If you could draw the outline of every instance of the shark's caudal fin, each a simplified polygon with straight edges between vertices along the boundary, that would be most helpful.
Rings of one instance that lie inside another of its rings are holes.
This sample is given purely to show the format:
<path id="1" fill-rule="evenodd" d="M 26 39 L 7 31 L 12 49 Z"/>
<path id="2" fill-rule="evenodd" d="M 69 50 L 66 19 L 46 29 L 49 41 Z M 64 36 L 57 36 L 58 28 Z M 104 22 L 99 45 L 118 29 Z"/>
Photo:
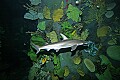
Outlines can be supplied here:
<path id="1" fill-rule="evenodd" d="M 30 43 L 32 47 L 36 50 L 38 51 L 36 53 L 37 55 L 40 51 L 40 46 L 36 45 L 32 42 Z"/>
<path id="2" fill-rule="evenodd" d="M 62 35 L 63 40 L 67 40 L 68 39 L 64 34 L 60 33 L 61 37 Z"/>

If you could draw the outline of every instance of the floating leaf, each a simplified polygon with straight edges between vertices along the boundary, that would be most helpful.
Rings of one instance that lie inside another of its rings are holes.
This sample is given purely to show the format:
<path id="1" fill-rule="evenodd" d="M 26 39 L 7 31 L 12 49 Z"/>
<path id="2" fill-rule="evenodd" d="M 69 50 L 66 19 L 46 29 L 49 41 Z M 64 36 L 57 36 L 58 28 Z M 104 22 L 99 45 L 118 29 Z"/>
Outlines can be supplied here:
<path id="1" fill-rule="evenodd" d="M 64 70 L 65 68 L 64 76 L 67 77 L 68 76 L 70 72 L 68 67 L 66 65 L 65 67 Z"/>
<path id="2" fill-rule="evenodd" d="M 111 18 L 114 14 L 114 12 L 112 11 L 106 11 L 108 12 L 104 15 L 108 18 Z"/>
<path id="3" fill-rule="evenodd" d="M 101 65 L 106 64 L 106 65 L 111 64 L 111 63 L 108 58 L 104 55 L 100 55 L 100 57 L 102 61 L 101 60 Z"/>
<path id="4" fill-rule="evenodd" d="M 73 29 L 73 28 L 69 22 L 66 21 L 61 24 L 62 25 L 62 29 Z"/>
<path id="5" fill-rule="evenodd" d="M 30 0 L 31 4 L 34 5 L 38 5 L 40 2 L 41 4 L 41 0 Z"/>
<path id="6" fill-rule="evenodd" d="M 43 18 L 43 13 L 38 13 L 38 17 L 39 19 L 43 19 L 44 17 Z"/>
<path id="7" fill-rule="evenodd" d="M 79 74 L 79 75 L 84 76 L 85 74 L 82 69 L 78 68 L 77 71 Z"/>
<path id="8" fill-rule="evenodd" d="M 48 32 L 46 36 L 49 38 L 50 38 L 51 42 L 51 43 L 58 42 L 58 40 L 57 35 L 55 31 L 53 31 L 49 33 Z"/>
<path id="9" fill-rule="evenodd" d="M 108 26 L 104 26 L 97 29 L 97 36 L 99 37 L 103 37 L 107 35 L 110 29 L 110 27 Z"/>
<path id="10" fill-rule="evenodd" d="M 72 58 L 74 59 L 73 60 L 74 64 L 80 64 L 81 60 L 80 56 L 76 56 Z"/>
<path id="11" fill-rule="evenodd" d="M 95 66 L 91 60 L 86 58 L 84 59 L 84 63 L 90 72 L 94 72 L 95 70 Z"/>
<path id="12" fill-rule="evenodd" d="M 53 14 L 53 18 L 54 22 L 60 21 L 60 17 L 61 19 L 63 15 L 63 10 L 61 9 L 56 9 L 58 10 L 54 10 Z"/>
<path id="13" fill-rule="evenodd" d="M 109 57 L 115 60 L 116 60 L 120 61 L 120 46 L 114 45 L 116 46 L 109 46 L 107 49 L 107 53 Z"/>
<path id="14" fill-rule="evenodd" d="M 35 20 L 38 19 L 38 15 L 37 12 L 33 11 L 34 10 L 29 10 L 29 13 L 26 13 L 24 16 L 25 19 Z"/>
<path id="15" fill-rule="evenodd" d="M 116 3 L 111 3 L 107 5 L 107 10 L 112 10 L 116 5 Z"/>
<path id="16" fill-rule="evenodd" d="M 49 8 L 45 6 L 43 10 L 44 17 L 47 19 L 51 19 L 50 13 L 50 9 Z"/>
<path id="17" fill-rule="evenodd" d="M 101 80 L 112 80 L 112 77 L 110 72 L 109 69 L 106 69 L 104 73 L 100 75 L 100 74 L 97 73 L 95 74 L 98 79 Z"/>
<path id="18" fill-rule="evenodd" d="M 31 40 L 33 43 L 37 45 L 42 46 L 45 44 L 45 41 L 41 36 L 37 35 L 32 35 Z"/>
<path id="19" fill-rule="evenodd" d="M 69 4 L 67 12 L 68 19 L 72 19 L 74 21 L 78 22 L 79 20 L 79 15 L 83 14 L 82 13 L 82 11 L 81 11 L 76 7 L 75 7 L 70 4 Z"/>
<path id="20" fill-rule="evenodd" d="M 28 80 L 34 80 L 36 76 L 39 69 L 40 68 L 37 68 L 33 65 L 30 69 L 28 77 Z"/>
<path id="21" fill-rule="evenodd" d="M 81 38 L 80 36 L 81 40 L 86 40 L 89 34 L 88 29 L 87 29 L 81 33 Z"/>
<path id="22" fill-rule="evenodd" d="M 38 29 L 41 30 L 45 30 L 46 26 L 45 25 L 45 21 L 41 21 L 43 22 L 39 22 L 37 26 Z"/>
<path id="23" fill-rule="evenodd" d="M 54 80 L 59 80 L 58 76 L 56 76 L 52 73 L 51 79 Z"/>
<path id="24" fill-rule="evenodd" d="M 117 42 L 116 39 L 112 39 L 108 41 L 109 46 L 110 45 L 114 45 L 118 43 Z"/>
<path id="25" fill-rule="evenodd" d="M 30 59 L 33 61 L 37 61 L 37 56 L 33 50 L 32 49 L 28 52 L 28 56 L 30 56 Z"/>

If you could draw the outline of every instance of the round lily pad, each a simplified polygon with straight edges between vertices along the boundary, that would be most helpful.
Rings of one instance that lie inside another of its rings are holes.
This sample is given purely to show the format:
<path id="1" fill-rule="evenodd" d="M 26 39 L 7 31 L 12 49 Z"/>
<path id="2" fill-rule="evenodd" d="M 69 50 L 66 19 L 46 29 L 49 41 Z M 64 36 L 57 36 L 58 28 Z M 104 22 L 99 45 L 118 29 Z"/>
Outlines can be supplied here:
<path id="1" fill-rule="evenodd" d="M 95 70 L 95 66 L 91 60 L 86 58 L 85 57 L 84 62 L 86 66 L 90 72 L 94 72 Z"/>
<path id="2" fill-rule="evenodd" d="M 107 53 L 109 57 L 115 60 L 116 60 L 120 61 L 120 46 L 114 45 L 116 46 L 109 46 L 107 49 Z"/>
<path id="3" fill-rule="evenodd" d="M 114 14 L 114 12 L 112 11 L 106 11 L 108 12 L 104 15 L 108 18 L 111 18 Z"/>

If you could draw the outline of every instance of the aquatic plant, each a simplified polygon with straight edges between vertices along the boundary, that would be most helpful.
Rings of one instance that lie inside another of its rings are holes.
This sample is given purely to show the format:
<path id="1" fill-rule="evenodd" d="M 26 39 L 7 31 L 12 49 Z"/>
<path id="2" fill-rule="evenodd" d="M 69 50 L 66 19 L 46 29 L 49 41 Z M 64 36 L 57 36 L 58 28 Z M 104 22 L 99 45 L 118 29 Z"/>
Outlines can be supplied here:
<path id="1" fill-rule="evenodd" d="M 50 38 L 51 43 L 58 42 L 58 40 L 57 35 L 55 31 L 53 31 L 51 32 L 46 34 L 47 37 Z"/>
<path id="2" fill-rule="evenodd" d="M 31 40 L 33 43 L 38 45 L 41 46 L 45 44 L 45 40 L 41 37 L 43 36 L 37 35 L 32 35 Z"/>
<path id="3" fill-rule="evenodd" d="M 50 17 L 51 12 L 50 14 L 50 10 L 46 5 L 43 9 L 43 14 L 46 19 L 51 19 L 51 15 Z"/>
<path id="4" fill-rule="evenodd" d="M 70 73 L 68 66 L 65 66 L 64 69 L 65 70 L 64 73 L 64 77 L 67 77 Z"/>
<path id="5" fill-rule="evenodd" d="M 31 48 L 27 55 L 29 56 L 32 61 L 37 61 L 37 56 L 33 50 L 32 48 Z"/>
<path id="6" fill-rule="evenodd" d="M 37 26 L 38 30 L 45 30 L 46 27 L 45 22 L 46 21 L 41 21 L 43 22 L 39 22 Z"/>
<path id="7" fill-rule="evenodd" d="M 81 60 L 80 56 L 74 56 L 73 59 L 74 64 L 80 64 Z"/>
<path id="8" fill-rule="evenodd" d="M 95 70 L 95 66 L 91 60 L 86 58 L 84 59 L 84 63 L 90 72 L 94 72 Z"/>
<path id="9" fill-rule="evenodd" d="M 112 39 L 108 41 L 109 46 L 110 45 L 114 45 L 117 44 L 116 38 L 112 38 Z"/>
<path id="10" fill-rule="evenodd" d="M 88 23 L 86 24 L 93 22 L 91 21 L 96 21 L 99 25 L 100 26 L 103 20 L 103 15 L 105 14 L 106 10 L 105 1 L 103 0 L 94 0 L 96 1 L 89 0 L 92 4 L 91 3 L 88 11 L 88 17 L 87 15 L 85 19 L 85 23 Z M 93 16 L 93 14 L 94 14 L 94 15 Z"/>
<path id="11" fill-rule="evenodd" d="M 109 46 L 107 49 L 107 53 L 109 57 L 115 60 L 116 60 L 120 61 L 120 49 L 119 51 L 120 47 L 120 46 L 115 45 L 113 46 Z"/>
<path id="12" fill-rule="evenodd" d="M 91 56 L 95 56 L 98 50 L 94 43 L 90 41 L 88 41 L 88 48 L 83 50 L 84 52 L 90 54 Z"/>
<path id="13" fill-rule="evenodd" d="M 79 74 L 79 75 L 83 77 L 84 75 L 85 77 L 85 74 L 83 70 L 79 68 L 78 67 L 77 71 Z"/>
<path id="14" fill-rule="evenodd" d="M 115 4 L 117 3 L 113 2 L 106 5 L 107 6 L 107 10 L 111 10 L 117 5 Z"/>
<path id="15" fill-rule="evenodd" d="M 43 13 L 37 12 L 33 10 L 30 9 L 29 12 L 25 13 L 24 18 L 27 19 L 34 20 L 41 19 L 45 18 L 43 16 Z"/>
<path id="16" fill-rule="evenodd" d="M 112 11 L 107 11 L 105 15 L 107 18 L 111 18 L 114 14 L 114 12 Z"/>
<path id="17" fill-rule="evenodd" d="M 60 21 L 60 17 L 61 19 L 63 15 L 63 10 L 61 9 L 56 9 L 58 10 L 54 10 L 53 15 L 52 17 L 54 22 Z"/>
<path id="18" fill-rule="evenodd" d="M 98 79 L 101 80 L 112 80 L 112 77 L 110 72 L 109 69 L 106 69 L 104 73 L 100 75 L 100 74 L 97 73 L 95 74 Z"/>
<path id="19" fill-rule="evenodd" d="M 116 6 L 116 3 L 109 3 L 111 4 L 107 4 L 107 13 L 106 11 L 105 15 L 107 18 L 111 18 L 114 14 L 115 13 L 111 10 Z"/>
<path id="20" fill-rule="evenodd" d="M 99 57 L 101 58 L 101 65 L 105 64 L 106 65 L 111 65 L 111 63 L 108 58 L 104 55 L 100 55 Z"/>
<path id="21" fill-rule="evenodd" d="M 72 6 L 74 5 L 69 4 L 67 11 L 67 13 L 68 19 L 72 19 L 72 20 L 77 22 L 82 20 L 81 19 L 79 16 L 82 15 L 82 11 L 78 9 L 79 8 Z"/>
<path id="22" fill-rule="evenodd" d="M 28 80 L 34 80 L 34 79 L 36 76 L 39 68 L 37 68 L 33 65 L 30 69 L 28 77 Z"/>
<path id="23" fill-rule="evenodd" d="M 38 5 L 40 2 L 41 4 L 41 0 L 30 0 L 31 4 L 34 5 Z"/>
<path id="24" fill-rule="evenodd" d="M 86 40 L 89 34 L 89 33 L 88 29 L 84 29 L 86 30 L 82 32 L 80 38 L 82 40 Z"/>
<path id="25" fill-rule="evenodd" d="M 98 37 L 102 37 L 106 36 L 109 32 L 110 31 L 110 27 L 108 26 L 101 26 L 103 27 L 99 27 L 97 30 L 97 35 Z"/>

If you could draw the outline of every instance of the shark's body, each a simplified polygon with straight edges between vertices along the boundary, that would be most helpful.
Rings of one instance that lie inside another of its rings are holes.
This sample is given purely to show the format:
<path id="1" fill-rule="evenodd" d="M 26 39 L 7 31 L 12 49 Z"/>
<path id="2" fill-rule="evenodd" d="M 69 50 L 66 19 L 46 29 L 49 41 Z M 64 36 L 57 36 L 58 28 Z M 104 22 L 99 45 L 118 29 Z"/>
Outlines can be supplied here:
<path id="1" fill-rule="evenodd" d="M 33 43 L 30 44 L 37 50 L 36 54 L 37 54 L 41 51 L 39 50 L 44 50 L 44 49 L 48 51 L 52 50 L 52 49 L 56 51 L 57 53 L 60 49 L 67 48 L 71 48 L 71 51 L 74 51 L 77 47 L 78 46 L 83 45 L 87 45 L 88 44 L 87 41 L 79 40 L 65 40 L 58 42 L 49 44 L 44 46 L 39 47 L 41 46 L 36 45 Z"/>
<path id="2" fill-rule="evenodd" d="M 71 48 L 71 51 L 74 51 L 78 46 L 83 45 L 88 45 L 88 42 L 87 41 L 79 40 L 69 40 L 66 36 L 61 33 L 59 34 L 62 36 L 63 40 L 62 41 L 49 44 L 42 46 L 35 45 L 35 44 L 31 42 L 31 46 L 35 48 L 37 50 L 36 54 L 37 54 L 41 51 L 39 50 L 48 50 L 46 51 L 55 50 L 57 53 L 60 49 L 67 48 Z"/>

